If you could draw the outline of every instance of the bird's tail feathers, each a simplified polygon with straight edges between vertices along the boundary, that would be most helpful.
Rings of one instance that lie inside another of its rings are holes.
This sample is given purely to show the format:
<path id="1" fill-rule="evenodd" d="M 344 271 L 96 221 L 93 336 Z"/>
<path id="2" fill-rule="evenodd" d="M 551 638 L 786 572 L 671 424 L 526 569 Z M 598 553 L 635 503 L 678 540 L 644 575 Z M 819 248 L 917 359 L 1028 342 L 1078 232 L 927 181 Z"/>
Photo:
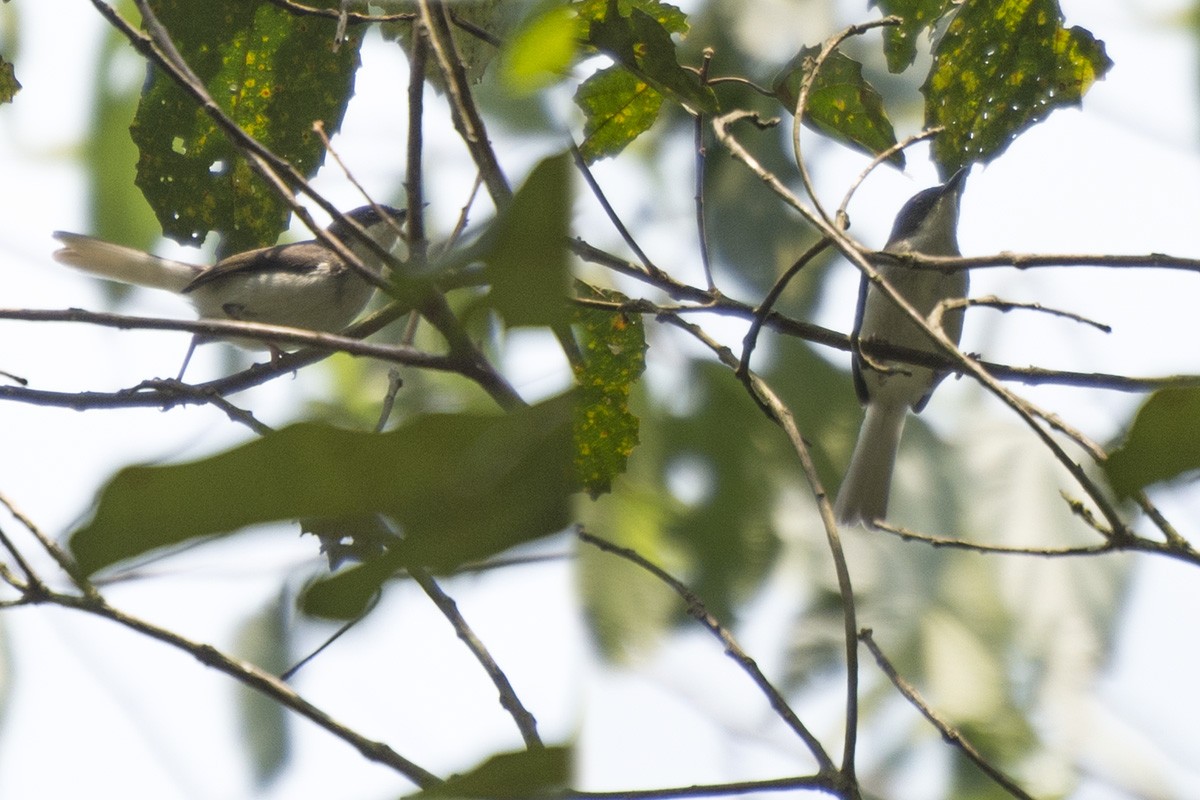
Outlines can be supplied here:
<path id="1" fill-rule="evenodd" d="M 885 518 L 895 459 L 908 410 L 907 404 L 885 404 L 877 402 L 868 405 L 848 469 L 835 502 L 834 511 L 839 522 L 846 525 L 863 524 L 870 527 L 874 520 Z"/>
<path id="2" fill-rule="evenodd" d="M 196 265 L 161 258 L 137 249 L 114 244 L 84 235 L 59 231 L 53 235 L 65 246 L 54 252 L 53 256 L 58 262 L 104 278 L 145 287 L 163 289 L 181 293 L 203 268 Z"/>

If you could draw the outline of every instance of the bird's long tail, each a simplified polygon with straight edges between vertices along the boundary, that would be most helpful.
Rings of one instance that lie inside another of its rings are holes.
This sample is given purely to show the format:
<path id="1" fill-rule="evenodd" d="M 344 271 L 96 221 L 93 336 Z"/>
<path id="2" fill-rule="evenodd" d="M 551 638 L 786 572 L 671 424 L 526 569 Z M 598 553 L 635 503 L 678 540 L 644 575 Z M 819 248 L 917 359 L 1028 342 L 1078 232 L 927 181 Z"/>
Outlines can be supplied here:
<path id="1" fill-rule="evenodd" d="M 201 266 L 160 258 L 140 250 L 110 243 L 84 235 L 59 231 L 53 235 L 65 246 L 54 252 L 53 257 L 61 263 L 104 278 L 146 287 L 164 289 L 180 293 L 202 270 Z"/>
<path id="2" fill-rule="evenodd" d="M 839 522 L 848 525 L 861 523 L 870 527 L 874 521 L 885 517 L 895 459 L 908 410 L 907 404 L 888 405 L 881 403 L 871 403 L 866 407 L 866 412 L 847 472 L 835 502 L 834 511 Z"/>

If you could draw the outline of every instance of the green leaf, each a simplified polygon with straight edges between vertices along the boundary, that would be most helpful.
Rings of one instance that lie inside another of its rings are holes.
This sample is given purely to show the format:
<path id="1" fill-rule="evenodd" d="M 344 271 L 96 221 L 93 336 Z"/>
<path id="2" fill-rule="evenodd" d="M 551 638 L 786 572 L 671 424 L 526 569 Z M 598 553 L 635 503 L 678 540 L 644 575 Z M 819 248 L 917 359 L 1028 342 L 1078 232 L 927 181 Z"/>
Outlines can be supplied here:
<path id="1" fill-rule="evenodd" d="M 481 798 L 487 800 L 538 796 L 568 787 L 571 772 L 572 756 L 570 748 L 560 746 L 496 754 L 466 773 L 454 775 L 444 782 L 408 796 L 412 798 Z"/>
<path id="2" fill-rule="evenodd" d="M 877 6 L 886 15 L 899 16 L 902 20 L 901 25 L 883 28 L 884 49 L 889 71 L 893 73 L 901 72 L 913 63 L 916 53 L 916 41 L 922 30 L 931 30 L 943 16 L 959 4 L 954 0 L 874 0 L 870 5 Z"/>
<path id="3" fill-rule="evenodd" d="M 303 612 L 311 616 L 339 620 L 351 620 L 365 615 L 377 599 L 385 583 L 403 569 L 403 558 L 394 550 L 373 559 L 331 575 L 319 577 L 306 586 L 301 594 L 299 605 Z"/>
<path id="4" fill-rule="evenodd" d="M 230 532 L 254 524 L 311 517 L 331 518 L 377 512 L 392 518 L 403 535 L 402 557 L 436 569 L 446 569 L 561 530 L 570 520 L 569 497 L 573 490 L 571 429 L 574 395 L 565 396 L 504 415 L 458 414 L 427 415 L 383 434 L 343 430 L 312 423 L 296 424 L 229 451 L 189 464 L 129 467 L 119 472 L 101 492 L 94 518 L 70 537 L 70 549 L 88 575 L 119 561 L 171 545 Z"/>
<path id="5" fill-rule="evenodd" d="M 574 367 L 578 396 L 574 420 L 574 435 L 576 447 L 576 470 L 582 485 L 593 498 L 610 490 L 613 478 L 625 471 L 627 459 L 638 443 L 639 420 L 629 408 L 630 392 L 645 368 L 646 339 L 640 315 L 583 308 L 576 312 L 576 321 L 583 337 L 584 361 Z M 619 293 L 584 287 L 583 295 L 612 302 L 622 302 L 628 299 Z"/>
<path id="6" fill-rule="evenodd" d="M 616 5 L 617 13 L 627 18 L 635 8 L 651 17 L 670 33 L 683 35 L 688 32 L 689 26 L 686 14 L 676 6 L 656 0 L 617 0 Z M 613 4 L 610 0 L 580 0 L 572 5 L 579 18 L 588 22 L 603 20 L 608 15 Z"/>
<path id="7" fill-rule="evenodd" d="M 15 70 L 13 64 L 0 57 L 0 103 L 11 103 L 17 93 L 22 87 L 20 83 L 15 76 Z"/>
<path id="8" fill-rule="evenodd" d="M 862 64 L 838 52 L 834 52 L 824 61 L 809 90 L 803 122 L 823 133 L 871 155 L 877 155 L 896 144 L 895 133 L 879 94 L 863 77 Z M 821 47 L 803 48 L 786 66 L 773 87 L 776 95 L 790 113 L 794 113 L 803 82 L 811 74 Z M 888 161 L 903 169 L 904 155 L 898 151 Z"/>
<path id="9" fill-rule="evenodd" d="M 201 5 L 187 0 L 155 0 L 152 6 L 180 52 L 220 107 L 261 144 L 292 162 L 301 173 L 311 177 L 323 163 L 324 149 L 311 126 L 320 120 L 330 136 L 339 129 L 352 89 L 361 35 L 353 32 L 335 49 L 336 21 L 309 16 L 295 16 L 269 3 L 250 3 L 239 0 L 212 0 Z M 222 233 L 222 252 L 236 252 L 275 240 L 290 211 L 274 190 L 258 179 L 197 102 L 162 71 L 153 69 L 130 132 L 140 151 L 137 183 L 154 209 L 166 235 L 182 242 L 200 243 L 210 229 Z"/>
<path id="10" fill-rule="evenodd" d="M 286 710 L 280 703 L 239 683 L 239 699 L 238 708 L 247 758 L 259 788 L 265 787 L 285 766 L 291 754 L 291 743 Z M 289 640 L 287 620 L 287 606 L 279 596 L 244 621 L 237 633 L 235 650 L 239 656 L 273 674 L 282 673 L 289 665 Z"/>
<path id="11" fill-rule="evenodd" d="M 1102 465 L 1114 490 L 1121 496 L 1129 496 L 1150 485 L 1174 479 L 1200 468 L 1200 389 L 1196 388 L 1163 389 L 1151 395 L 1137 412 L 1125 440 Z"/>
<path id="12" fill-rule="evenodd" d="M 1062 14 L 1055 0 L 992 0 L 962 4 L 936 49 L 933 68 L 922 89 L 926 97 L 926 125 L 946 128 L 934 141 L 934 154 L 946 175 L 971 162 L 989 162 L 1004 151 L 1016 136 L 1060 107 L 1080 105 L 1083 94 L 1112 67 L 1103 45 L 1082 27 L 1064 28 Z"/>
<path id="13" fill-rule="evenodd" d="M 483 257 L 488 266 L 487 277 L 491 283 L 489 300 L 510 326 L 564 324 L 568 315 L 566 296 L 568 286 L 567 243 L 571 211 L 570 166 L 567 156 L 563 154 L 546 159 L 536 166 L 489 232 L 489 246 Z"/>
<path id="14" fill-rule="evenodd" d="M 683 69 L 677 59 L 675 45 L 671 38 L 671 32 L 659 21 L 639 8 L 633 7 L 627 15 L 623 15 L 616 0 L 610 0 L 603 16 L 592 20 L 588 32 L 589 43 L 644 80 L 661 93 L 700 113 L 716 113 L 720 107 L 711 88 L 703 83 L 697 73 Z"/>
<path id="15" fill-rule="evenodd" d="M 583 32 L 581 19 L 567 6 L 552 6 L 530 17 L 514 34 L 504 47 L 500 78 L 510 90 L 521 95 L 533 93 L 560 80 L 567 72 L 576 58 Z"/>
<path id="16" fill-rule="evenodd" d="M 614 66 L 596 72 L 579 86 L 574 99 L 585 115 L 584 136 L 580 149 L 585 161 L 592 163 L 602 158 L 615 156 L 639 136 L 650 128 L 658 117 L 664 96 L 644 80 L 621 66 Z"/>

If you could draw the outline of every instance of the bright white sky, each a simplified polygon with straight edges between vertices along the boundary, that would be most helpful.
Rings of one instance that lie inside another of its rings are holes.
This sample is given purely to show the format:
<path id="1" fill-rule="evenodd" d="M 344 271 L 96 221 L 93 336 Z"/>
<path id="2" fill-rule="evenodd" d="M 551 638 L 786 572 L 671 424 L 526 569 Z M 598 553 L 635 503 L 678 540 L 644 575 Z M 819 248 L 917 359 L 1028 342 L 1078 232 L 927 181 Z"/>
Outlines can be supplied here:
<path id="1" fill-rule="evenodd" d="M 1169 23 L 1184 11 L 1184 2 L 1064 1 L 1068 23 L 1085 26 L 1106 42 L 1116 68 L 1087 98 L 1085 110 L 1059 112 L 968 183 L 959 237 L 963 251 L 1162 252 L 1194 256 L 1200 210 L 1195 39 Z M 245 783 L 229 681 L 154 643 L 76 614 L 38 608 L 0 617 L 17 689 L 0 730 L 0 797 L 104 795 L 167 798 L 238 797 Z M 765 713 L 739 673 L 699 636 L 689 636 L 627 673 L 591 668 L 567 568 L 541 565 L 517 581 L 512 574 L 454 582 L 452 591 L 538 718 L 547 741 L 565 740 L 580 730 L 595 747 L 580 767 L 594 787 L 681 784 L 798 773 L 794 746 L 760 730 Z M 67 156 L 83 137 L 100 26 L 87 4 L 73 0 L 15 3 L 24 23 L 17 72 L 26 89 L 0 113 L 0 201 L 3 307 L 103 307 L 97 284 L 50 262 L 51 230 L 85 227 L 84 179 Z M 434 771 L 462 770 L 487 751 L 520 744 L 490 685 L 425 599 L 403 588 L 388 594 L 389 609 L 323 657 L 297 683 L 314 702 Z M 1111 338 L 1036 316 L 1012 314 L 995 326 L 969 325 L 965 344 L 998 360 L 1142 374 L 1196 371 L 1195 275 L 1064 270 L 978 273 L 972 291 L 1066 308 L 1114 325 Z M 0 488 L 51 534 L 62 534 L 85 512 L 103 477 L 125 463 L 194 457 L 245 436 L 213 409 L 78 413 L 9 403 L 0 406 Z M 1200 781 L 1178 765 L 1200 763 L 1200 743 L 1183 708 L 1200 708 L 1193 668 L 1200 660 L 1196 615 L 1165 610 L 1198 608 L 1198 571 L 1158 559 L 1140 560 L 1120 649 L 1102 688 L 1104 710 L 1124 736 L 1145 735 L 1153 748 L 1144 761 L 1128 762 L 1134 738 L 1118 758 L 1090 752 L 1091 769 L 1120 783 L 1124 769 L 1152 764 L 1171 788 L 1163 797 L 1200 797 Z M 312 544 L 285 533 L 266 534 L 229 561 L 230 550 L 206 550 L 170 565 L 170 573 L 111 590 L 112 602 L 196 638 L 231 648 L 237 622 L 270 600 L 278 568 L 312 559 Z M 111 389 L 174 370 L 185 344 L 182 336 L 2 322 L 0 367 L 41 387 Z M 360 797 L 395 795 L 395 778 L 304 722 L 296 725 L 301 766 L 262 797 L 344 797 L 347 779 Z M 882 173 L 863 189 L 851 211 L 859 237 L 878 245 L 903 199 L 935 180 L 916 155 L 908 177 Z M 1030 393 L 1101 440 L 1117 433 L 1133 399 L 1047 388 Z M 371 186 L 393 186 L 398 162 L 387 149 L 403 129 L 398 117 L 359 119 L 353 156 Z M 779 667 L 779 633 L 797 591 L 782 579 L 764 595 L 743 644 L 770 669 Z M 319 395 L 319 381 L 304 375 L 241 396 L 269 424 L 290 418 L 297 390 Z M 820 322 L 847 329 L 856 278 L 851 273 L 826 301 Z M 746 19 L 760 9 L 784 43 L 806 35 L 773 22 L 802 16 L 782 0 L 747 3 Z M 862 164 L 846 154 L 822 162 L 821 183 L 832 198 Z M 178 299 L 143 292 L 129 311 L 161 316 L 190 313 Z M 387 107 L 395 92 L 366 70 L 360 80 L 359 108 Z M 456 213 L 469 172 L 464 165 L 434 201 L 435 213 Z M 1195 491 L 1164 495 L 1164 507 L 1185 523 L 1199 518 Z M 1127 798 L 1097 780 L 1074 795 L 1079 800 Z M 523 366 L 520 388 L 537 394 L 555 379 Z M 220 370 L 220 352 L 209 346 L 197 363 L 197 372 Z M 729 747 L 729 730 L 754 732 L 744 746 Z M 835 719 L 838 709 L 817 701 L 811 711 Z M 397 60 L 390 48 L 376 47 L 366 57 Z M 333 197 L 358 204 L 345 188 L 334 187 Z M 620 168 L 609 166 L 600 176 L 619 179 Z M 373 176 L 362 163 L 389 165 Z"/>

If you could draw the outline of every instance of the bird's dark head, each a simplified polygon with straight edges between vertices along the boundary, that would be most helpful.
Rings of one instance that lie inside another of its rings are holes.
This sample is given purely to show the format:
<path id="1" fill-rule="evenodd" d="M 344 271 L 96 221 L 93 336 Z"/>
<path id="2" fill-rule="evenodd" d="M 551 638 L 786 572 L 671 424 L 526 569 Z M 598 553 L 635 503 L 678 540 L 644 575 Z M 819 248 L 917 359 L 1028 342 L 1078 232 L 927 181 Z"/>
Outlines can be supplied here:
<path id="1" fill-rule="evenodd" d="M 964 167 L 956 172 L 946 183 L 919 192 L 904 205 L 896 218 L 893 229 L 884 250 L 893 251 L 922 252 L 930 255 L 947 254 L 957 254 L 958 250 L 956 233 L 959 210 L 959 204 L 969 167 Z"/>
<path id="2" fill-rule="evenodd" d="M 397 227 L 403 225 L 406 214 L 405 210 L 383 205 L 365 205 L 346 212 L 344 216 L 356 222 L 370 233 L 375 226 L 393 224 Z M 340 239 L 346 240 L 352 237 L 349 226 L 343 224 L 341 220 L 334 220 L 328 228 L 328 232 Z"/>

